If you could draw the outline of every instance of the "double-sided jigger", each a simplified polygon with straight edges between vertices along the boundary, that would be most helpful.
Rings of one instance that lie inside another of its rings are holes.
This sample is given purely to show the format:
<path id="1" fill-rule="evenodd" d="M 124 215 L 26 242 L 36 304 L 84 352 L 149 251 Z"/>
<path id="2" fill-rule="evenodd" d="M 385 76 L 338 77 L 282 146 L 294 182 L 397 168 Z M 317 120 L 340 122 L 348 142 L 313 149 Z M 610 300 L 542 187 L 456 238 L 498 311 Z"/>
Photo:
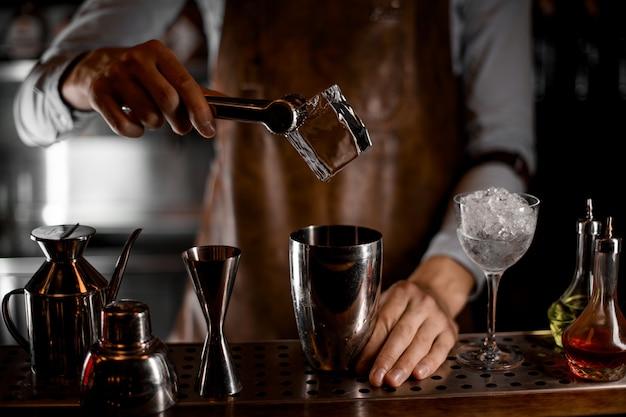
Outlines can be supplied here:
<path id="1" fill-rule="evenodd" d="M 217 245 L 193 247 L 185 251 L 182 255 L 186 268 L 191 279 L 206 321 L 208 330 L 203 347 L 200 366 L 195 385 L 196 392 L 201 396 L 207 398 L 220 398 L 235 394 L 241 391 L 242 385 L 235 368 L 230 348 L 223 331 L 225 317 L 241 254 L 240 248 Z"/>

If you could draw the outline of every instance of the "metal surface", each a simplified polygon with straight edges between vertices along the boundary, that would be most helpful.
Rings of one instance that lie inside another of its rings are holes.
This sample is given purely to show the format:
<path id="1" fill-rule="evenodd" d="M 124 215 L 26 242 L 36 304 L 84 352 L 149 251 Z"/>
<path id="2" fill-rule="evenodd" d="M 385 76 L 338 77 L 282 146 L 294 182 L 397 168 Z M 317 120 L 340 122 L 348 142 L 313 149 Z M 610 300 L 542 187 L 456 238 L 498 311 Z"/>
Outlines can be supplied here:
<path id="1" fill-rule="evenodd" d="M 102 325 L 102 338 L 90 348 L 85 360 L 84 371 L 80 379 L 80 402 L 86 409 L 118 416 L 139 416 L 156 414 L 175 405 L 178 391 L 178 376 L 166 346 L 159 339 L 152 336 L 148 306 L 138 301 L 130 300 L 120 300 L 107 305 L 104 310 Z"/>
<path id="2" fill-rule="evenodd" d="M 245 122 L 257 122 L 261 123 L 272 133 L 281 135 L 289 133 L 296 129 L 303 123 L 306 116 L 306 107 L 303 106 L 306 101 L 304 97 L 296 94 L 292 94 L 276 100 L 258 100 L 234 97 L 206 96 L 206 101 L 215 108 L 217 118 L 233 120 Z"/>
<path id="3" fill-rule="evenodd" d="M 292 340 L 232 345 L 234 359 L 244 387 L 239 394 L 223 400 L 205 399 L 196 394 L 193 388 L 199 364 L 202 346 L 183 344 L 169 345 L 180 379 L 178 407 L 231 403 L 235 404 L 337 402 L 356 400 L 413 400 L 421 398 L 456 398 L 505 395 L 550 394 L 552 398 L 560 393 L 592 393 L 596 390 L 615 390 L 615 396 L 623 396 L 626 389 L 626 380 L 603 383 L 590 383 L 575 378 L 569 371 L 563 356 L 554 350 L 553 338 L 548 331 L 528 333 L 499 333 L 499 339 L 519 346 L 527 360 L 517 369 L 504 372 L 489 372 L 475 371 L 459 366 L 451 356 L 434 375 L 422 381 L 410 380 L 397 388 L 371 386 L 366 377 L 357 377 L 351 374 L 318 372 L 308 366 L 298 341 Z M 29 384 L 32 380 L 24 351 L 16 347 L 2 347 L 0 351 L 0 407 L 78 407 L 78 390 L 73 387 L 38 387 L 35 391 Z M 461 335 L 462 340 L 479 341 L 485 336 L 481 334 Z"/>
<path id="4" fill-rule="evenodd" d="M 126 269 L 127 264 L 131 249 L 135 241 L 143 229 L 139 228 L 133 231 L 126 242 L 117 262 L 109 285 L 109 289 L 107 295 L 107 301 L 111 302 L 115 300 L 117 296 L 123 275 Z"/>
<path id="5" fill-rule="evenodd" d="M 219 245 L 193 247 L 182 253 L 183 259 L 205 318 L 208 331 L 206 335 L 195 385 L 195 391 L 204 398 L 217 398 L 235 394 L 241 391 L 242 385 L 236 370 L 230 347 L 224 333 L 224 322 L 227 308 L 234 284 L 241 255 L 241 249 L 235 247 Z"/>
<path id="6" fill-rule="evenodd" d="M 350 370 L 372 333 L 376 320 L 381 292 L 381 280 L 383 239 L 381 233 L 370 228 L 348 225 L 317 225 L 303 228 L 291 233 L 289 243 L 290 280 L 293 305 L 299 336 L 306 356 L 314 368 L 327 371 Z"/>
<path id="7" fill-rule="evenodd" d="M 30 350 L 31 366 L 36 373 L 50 377 L 79 376 L 85 355 L 92 344 L 98 339 L 101 311 L 105 304 L 107 281 L 82 255 L 90 239 L 95 233 L 95 229 L 89 226 L 69 225 L 43 226 L 32 231 L 32 237 L 40 247 L 45 257 L 45 261 L 22 289 L 13 290 L 2 298 L 2 313 L 6 326 L 16 341 L 26 349 Z M 11 296 L 22 294 L 24 301 L 23 308 L 26 316 L 27 338 L 23 336 L 11 317 L 9 305 Z"/>

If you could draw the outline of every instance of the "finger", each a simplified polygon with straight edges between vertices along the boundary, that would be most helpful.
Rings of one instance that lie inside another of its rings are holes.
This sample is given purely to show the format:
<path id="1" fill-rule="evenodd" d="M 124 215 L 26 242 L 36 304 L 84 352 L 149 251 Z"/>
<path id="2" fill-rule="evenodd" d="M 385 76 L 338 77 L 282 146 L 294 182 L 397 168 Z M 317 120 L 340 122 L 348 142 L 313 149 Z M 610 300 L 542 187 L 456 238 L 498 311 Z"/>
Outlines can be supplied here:
<path id="1" fill-rule="evenodd" d="M 185 123 L 190 123 L 202 136 L 211 137 L 215 135 L 215 127 L 214 118 L 209 105 L 205 99 L 203 89 L 179 62 L 173 59 L 160 60 L 158 69 L 171 84 L 175 90 L 178 100 L 173 112 L 169 111 L 165 113 L 166 117 L 171 117 L 171 123 L 185 126 Z"/>
<path id="2" fill-rule="evenodd" d="M 371 369 L 377 354 L 380 350 L 394 327 L 398 318 L 402 316 L 406 308 L 408 302 L 408 298 L 404 297 L 406 293 L 402 291 L 398 292 L 403 296 L 401 298 L 394 298 L 391 294 L 396 292 L 394 285 L 386 291 L 381 294 L 380 307 L 372 333 L 367 343 L 363 349 L 355 366 L 355 371 L 359 374 L 365 374 Z M 394 302 L 388 303 L 391 298 Z"/>
<path id="3" fill-rule="evenodd" d="M 141 76 L 133 80 L 139 85 L 130 86 L 123 91 L 124 103 L 133 109 L 137 116 L 146 127 L 155 126 L 160 122 L 162 124 L 164 119 L 170 125 L 173 131 L 180 135 L 188 133 L 192 128 L 187 111 L 176 89 L 164 75 L 159 70 L 156 65 L 142 67 Z M 130 71 L 134 74 L 138 72 Z"/>
<path id="4" fill-rule="evenodd" d="M 412 339 L 407 347 L 398 357 L 384 377 L 382 382 L 392 387 L 396 387 L 402 384 L 414 372 L 419 371 L 418 375 L 430 374 L 435 371 L 447 356 L 449 349 L 441 344 L 436 344 L 441 334 L 450 333 L 450 329 L 446 327 L 442 331 L 442 325 L 439 320 L 434 320 L 426 319 L 416 331 Z M 393 334 L 386 346 L 394 343 L 392 339 Z M 376 362 L 373 367 L 376 368 Z"/>
<path id="5" fill-rule="evenodd" d="M 416 291 L 413 284 L 405 282 L 397 282 L 386 293 L 386 298 L 380 309 L 379 317 L 372 336 L 366 346 L 358 364 L 357 371 L 363 373 L 369 368 L 370 382 L 376 386 L 382 385 L 385 376 L 393 366 L 402 353 L 411 342 L 424 317 L 419 317 L 419 310 L 415 310 L 414 300 L 420 300 L 420 292 Z"/>
<path id="6" fill-rule="evenodd" d="M 407 370 L 396 366 L 397 362 L 411 345 L 410 344 L 416 331 L 414 324 L 410 323 L 405 323 L 405 320 L 400 320 L 389 335 L 389 337 L 377 355 L 372 365 L 369 376 L 370 383 L 375 386 L 381 386 L 386 382 L 391 381 L 393 386 L 397 386 L 392 381 L 399 380 L 404 381 L 413 369 L 412 367 Z M 393 371 L 396 373 L 389 375 L 389 373 Z"/>
<path id="7" fill-rule="evenodd" d="M 376 386 L 381 386 L 384 382 L 392 386 L 397 386 L 407 379 L 420 359 L 425 356 L 435 335 L 428 330 L 424 330 L 424 324 L 427 320 L 426 309 L 416 308 L 409 304 L 405 313 L 391 330 L 385 342 L 372 365 L 370 373 L 370 382 Z"/>
<path id="8" fill-rule="evenodd" d="M 163 125 L 163 118 L 160 111 L 146 92 L 131 74 L 132 70 L 128 69 L 126 65 L 118 64 L 113 64 L 94 78 L 89 88 L 88 95 L 91 107 L 102 115 L 113 131 L 122 136 L 133 137 L 141 136 L 144 132 L 144 127 L 153 130 L 157 129 Z M 123 106 L 128 107 L 124 112 Z"/>
<path id="9" fill-rule="evenodd" d="M 142 136 L 145 130 L 143 124 L 134 116 L 132 112 L 124 111 L 119 103 L 121 99 L 117 99 L 108 94 L 106 95 L 91 95 L 90 98 L 91 105 L 96 111 L 100 113 L 105 121 L 117 135 L 134 138 Z"/>
<path id="10" fill-rule="evenodd" d="M 456 336 L 452 333 L 448 332 L 442 334 L 436 338 L 428 354 L 426 354 L 422 360 L 414 367 L 412 374 L 416 379 L 421 380 L 426 378 L 432 375 L 446 359 L 450 353 L 456 342 Z"/>
<path id="11" fill-rule="evenodd" d="M 392 386 L 400 386 L 411 374 L 418 379 L 423 379 L 433 374 L 446 359 L 456 342 L 458 327 L 455 322 L 439 309 L 428 314 L 422 324 L 417 330 L 409 346 L 399 357 L 384 377 L 382 382 Z M 430 307 L 436 308 L 436 302 L 430 298 L 425 302 L 434 304 Z M 390 340 L 388 344 L 394 342 Z"/>
<path id="12" fill-rule="evenodd" d="M 163 126 L 164 120 L 163 114 L 147 94 L 139 87 L 135 84 L 130 84 L 124 92 L 118 95 L 117 102 L 120 108 L 120 103 L 123 112 L 131 119 L 149 130 L 156 130 Z"/>

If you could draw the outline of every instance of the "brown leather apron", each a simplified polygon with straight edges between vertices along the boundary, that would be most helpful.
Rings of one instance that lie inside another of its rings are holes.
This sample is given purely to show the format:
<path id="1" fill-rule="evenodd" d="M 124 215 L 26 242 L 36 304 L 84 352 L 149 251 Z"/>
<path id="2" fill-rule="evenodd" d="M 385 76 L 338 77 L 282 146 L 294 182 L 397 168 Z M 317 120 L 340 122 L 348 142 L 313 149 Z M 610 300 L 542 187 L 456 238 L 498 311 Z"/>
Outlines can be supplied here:
<path id="1" fill-rule="evenodd" d="M 446 201 L 460 160 L 463 141 L 458 133 L 457 82 L 452 73 L 448 25 L 448 2 L 428 0 L 395 1 L 325 0 L 227 0 L 221 47 L 214 79 L 216 89 L 235 97 L 277 98 L 292 92 L 310 97 L 337 83 L 370 132 L 374 146 L 354 161 L 327 183 L 319 182 L 285 138 L 270 134 L 261 125 L 224 121 L 218 121 L 217 154 L 207 186 L 207 200 L 198 244 L 233 244 L 243 251 L 227 315 L 226 333 L 229 341 L 264 340 L 297 337 L 290 295 L 288 252 L 289 235 L 294 230 L 310 224 L 351 224 L 367 226 L 382 231 L 384 244 L 384 285 L 406 277 L 417 265 L 429 239 L 439 224 L 441 207 Z"/>

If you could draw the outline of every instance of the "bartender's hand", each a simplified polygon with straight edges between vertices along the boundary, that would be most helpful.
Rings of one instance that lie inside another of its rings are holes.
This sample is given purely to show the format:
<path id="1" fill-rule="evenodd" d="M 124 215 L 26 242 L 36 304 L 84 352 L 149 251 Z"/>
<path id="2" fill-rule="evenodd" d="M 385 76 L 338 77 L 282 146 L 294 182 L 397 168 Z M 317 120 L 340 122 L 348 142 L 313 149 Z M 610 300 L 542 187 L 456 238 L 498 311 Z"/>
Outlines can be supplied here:
<path id="1" fill-rule="evenodd" d="M 153 40 L 130 48 L 99 48 L 86 53 L 69 69 L 61 85 L 61 94 L 65 101 L 75 109 L 87 111 L 94 110 L 101 114 L 113 131 L 121 136 L 136 137 L 143 135 L 145 129 L 153 130 L 161 127 L 165 120 L 176 133 L 182 135 L 194 128 L 204 137 L 213 137 L 215 133 L 215 124 L 211 110 L 204 97 L 205 90 L 199 85 L 178 60 L 174 53 L 160 41 Z"/>
<path id="2" fill-rule="evenodd" d="M 468 296 L 474 285 L 474 279 L 466 269 L 450 258 L 441 256 L 429 258 L 423 262 L 408 279 L 396 282 L 382 294 L 378 319 L 371 337 L 361 354 L 356 366 L 356 371 L 361 374 L 369 373 L 370 383 L 375 386 L 386 384 L 393 387 L 399 386 L 412 375 L 417 379 L 423 379 L 433 374 L 446 359 L 456 341 L 458 333 L 458 326 L 454 318 L 464 307 Z"/>

